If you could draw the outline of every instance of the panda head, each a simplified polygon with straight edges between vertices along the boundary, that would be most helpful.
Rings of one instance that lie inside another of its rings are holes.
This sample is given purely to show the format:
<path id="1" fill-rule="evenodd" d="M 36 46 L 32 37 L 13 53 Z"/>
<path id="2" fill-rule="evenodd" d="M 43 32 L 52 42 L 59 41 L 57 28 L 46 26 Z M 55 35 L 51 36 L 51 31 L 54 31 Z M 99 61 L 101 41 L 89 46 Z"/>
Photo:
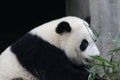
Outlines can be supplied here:
<path id="1" fill-rule="evenodd" d="M 58 19 L 47 23 L 32 30 L 31 33 L 36 35 L 49 43 L 62 50 L 71 62 L 72 62 L 79 65 L 81 64 L 85 64 L 85 65 L 92 61 L 94 60 L 90 57 L 93 56 L 99 56 L 100 54 L 100 53 L 95 44 L 95 38 L 93 33 L 89 27 L 89 25 L 83 20 L 79 18 L 75 17 L 63 17 L 65 18 Z"/>

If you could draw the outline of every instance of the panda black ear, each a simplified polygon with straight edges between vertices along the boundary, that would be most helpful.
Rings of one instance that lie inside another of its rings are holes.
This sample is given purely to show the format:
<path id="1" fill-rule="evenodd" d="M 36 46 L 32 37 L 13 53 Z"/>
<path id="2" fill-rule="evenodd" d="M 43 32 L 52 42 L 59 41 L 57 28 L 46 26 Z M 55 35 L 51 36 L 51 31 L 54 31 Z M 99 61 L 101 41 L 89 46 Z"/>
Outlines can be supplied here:
<path id="1" fill-rule="evenodd" d="M 71 28 L 68 22 L 62 21 L 64 22 L 59 23 L 56 29 L 56 32 L 59 34 L 61 34 L 65 32 L 71 32 Z"/>
<path id="2" fill-rule="evenodd" d="M 91 18 L 92 17 L 88 16 L 84 19 L 89 25 L 91 22 Z"/>

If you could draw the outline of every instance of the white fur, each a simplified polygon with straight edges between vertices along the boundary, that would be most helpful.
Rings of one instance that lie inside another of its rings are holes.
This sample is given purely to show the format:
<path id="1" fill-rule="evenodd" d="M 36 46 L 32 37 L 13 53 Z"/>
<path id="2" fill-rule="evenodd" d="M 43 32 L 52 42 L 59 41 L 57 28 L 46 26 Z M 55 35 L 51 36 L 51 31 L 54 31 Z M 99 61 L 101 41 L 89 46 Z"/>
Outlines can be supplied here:
<path id="1" fill-rule="evenodd" d="M 0 80 L 12 80 L 14 78 L 20 78 L 20 77 L 24 79 L 25 80 L 36 80 L 38 79 L 34 78 L 34 76 L 29 73 L 21 66 L 16 58 L 16 55 L 15 57 L 14 53 L 11 52 L 10 47 L 9 47 L 1 54 L 0 59 Z"/>
<path id="2" fill-rule="evenodd" d="M 79 18 L 75 17 L 69 17 L 71 16 L 67 17 L 66 17 L 52 21 L 42 25 L 34 29 L 30 32 L 31 34 L 36 35 L 39 37 L 40 37 L 46 41 L 47 41 L 51 44 L 65 51 L 67 56 L 74 62 L 79 64 L 83 63 L 86 64 L 85 60 L 84 59 L 86 58 L 91 59 L 90 56 L 98 56 L 100 55 L 99 51 L 96 46 L 93 40 L 94 36 L 90 28 L 89 29 L 89 25 L 83 20 Z M 63 22 L 61 21 L 65 21 L 69 23 L 72 29 L 73 30 L 69 33 L 65 33 L 61 35 L 56 33 L 55 30 L 57 26 L 60 22 Z M 85 39 L 89 42 L 89 44 L 88 48 L 84 51 L 80 51 L 79 45 L 80 47 L 81 42 L 84 38 Z"/>

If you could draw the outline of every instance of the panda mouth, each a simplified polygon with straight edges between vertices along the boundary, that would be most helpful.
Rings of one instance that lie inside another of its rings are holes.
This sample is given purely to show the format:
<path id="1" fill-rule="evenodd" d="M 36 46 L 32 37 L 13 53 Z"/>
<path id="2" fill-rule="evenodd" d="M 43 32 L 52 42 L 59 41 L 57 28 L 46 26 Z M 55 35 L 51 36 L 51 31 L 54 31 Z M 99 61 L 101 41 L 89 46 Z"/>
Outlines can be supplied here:
<path id="1" fill-rule="evenodd" d="M 78 64 L 72 63 L 72 68 L 75 70 L 79 71 L 83 71 L 87 69 L 89 69 L 93 66 L 89 63 L 94 63 L 96 61 L 93 59 L 86 58 L 84 59 L 85 63 L 84 62 L 80 64 Z"/>
<path id="2" fill-rule="evenodd" d="M 93 59 L 87 59 L 86 57 L 85 61 L 88 63 L 92 63 L 96 61 Z"/>

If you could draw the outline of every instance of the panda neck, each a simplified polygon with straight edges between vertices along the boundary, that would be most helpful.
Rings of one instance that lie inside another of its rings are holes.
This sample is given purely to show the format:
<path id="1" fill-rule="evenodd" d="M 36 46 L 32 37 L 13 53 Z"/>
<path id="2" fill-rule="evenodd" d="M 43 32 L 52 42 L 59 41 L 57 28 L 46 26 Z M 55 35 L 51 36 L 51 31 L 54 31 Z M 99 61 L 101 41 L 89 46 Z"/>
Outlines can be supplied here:
<path id="1" fill-rule="evenodd" d="M 42 39 L 34 35 L 32 35 L 28 33 L 29 34 L 27 34 L 21 39 L 17 42 L 11 46 L 11 51 L 17 56 L 18 60 L 22 66 L 35 76 L 39 78 L 43 78 L 40 80 L 78 80 L 76 79 L 81 80 L 83 77 L 83 80 L 87 80 L 87 79 L 86 75 L 87 76 L 89 75 L 89 71 L 88 73 L 84 68 L 84 67 L 81 66 L 79 70 L 73 69 L 76 68 L 72 66 L 75 65 L 71 63 L 65 55 L 64 51 L 63 51 L 56 47 L 50 44 L 46 41 L 45 41 Z M 56 79 L 53 78 L 56 76 Z M 44 78 L 48 78 L 49 79 L 44 79 Z M 70 77 L 71 76 L 73 77 Z M 74 79 L 71 79 L 72 78 Z"/>

